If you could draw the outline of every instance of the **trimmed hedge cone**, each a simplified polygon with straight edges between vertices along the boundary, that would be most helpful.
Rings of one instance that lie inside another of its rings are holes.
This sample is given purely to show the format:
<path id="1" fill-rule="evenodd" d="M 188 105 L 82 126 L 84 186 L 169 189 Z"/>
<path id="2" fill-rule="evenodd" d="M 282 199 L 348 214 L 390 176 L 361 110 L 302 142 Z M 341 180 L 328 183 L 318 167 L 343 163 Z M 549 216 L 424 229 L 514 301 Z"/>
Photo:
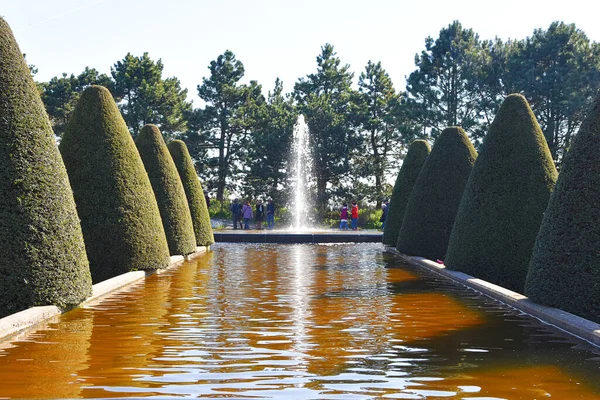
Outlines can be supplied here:
<path id="1" fill-rule="evenodd" d="M 525 288 L 525 294 L 535 301 L 545 305 L 556 307 L 594 321 L 600 324 L 600 265 L 598 257 L 600 251 L 600 97 L 598 97 L 575 138 L 564 160 L 555 190 L 550 199 L 535 245 Z"/>
<path id="2" fill-rule="evenodd" d="M 196 251 L 196 241 L 189 208 L 182 183 L 172 158 L 163 139 L 161 132 L 156 125 L 145 125 L 136 139 L 136 144 L 148 175 L 156 198 L 171 255 L 186 255 Z"/>
<path id="3" fill-rule="evenodd" d="M 198 246 L 209 246 L 214 243 L 214 238 L 208 210 L 201 183 L 197 175 L 189 152 L 184 142 L 180 140 L 174 140 L 167 145 L 179 173 L 183 185 L 190 210 L 196 238 L 196 242 Z"/>
<path id="4" fill-rule="evenodd" d="M 465 186 L 477 157 L 477 153 L 463 129 L 459 127 L 450 127 L 445 129 L 437 139 L 431 152 L 424 164 L 414 186 L 407 205 L 398 238 L 397 249 L 405 254 L 422 256 L 431 260 L 444 259 L 451 232 Z"/>
<path id="5" fill-rule="evenodd" d="M 523 293 L 525 281 L 534 243 L 551 193 L 556 181 L 557 173 L 544 136 L 525 98 L 513 93 L 506 98 L 494 120 L 486 137 L 465 189 L 451 235 L 445 263 L 451 269 L 458 270 L 518 292 Z"/>
<path id="6" fill-rule="evenodd" d="M 429 143 L 424 140 L 419 139 L 412 142 L 409 147 L 407 154 L 399 171 L 388 207 L 390 207 L 387 215 L 382 238 L 383 244 L 395 246 L 402 223 L 405 211 L 409 198 L 422 167 L 431 150 Z"/>
<path id="7" fill-rule="evenodd" d="M 68 177 L 56 145 L 50 123 L 30 72 L 8 24 L 0 16 L 0 317 L 34 306 L 55 304 L 60 307 L 76 306 L 92 293 L 91 278 L 82 234 Z"/>
<path id="8" fill-rule="evenodd" d="M 154 193 L 138 151 L 112 96 L 106 88 L 99 86 L 90 86 L 83 92 L 70 120 L 60 145 L 60 149 L 68 172 L 78 210 L 94 283 L 134 270 L 154 270 L 167 267 L 169 263 L 169 253 L 166 238 Z"/>

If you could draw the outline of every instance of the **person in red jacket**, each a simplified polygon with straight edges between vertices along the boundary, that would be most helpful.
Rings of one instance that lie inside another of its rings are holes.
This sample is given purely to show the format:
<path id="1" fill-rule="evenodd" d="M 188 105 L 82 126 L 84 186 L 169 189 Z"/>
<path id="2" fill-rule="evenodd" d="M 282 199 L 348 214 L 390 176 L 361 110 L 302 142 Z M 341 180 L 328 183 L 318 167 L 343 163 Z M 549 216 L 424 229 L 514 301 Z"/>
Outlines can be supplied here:
<path id="1" fill-rule="evenodd" d="M 351 216 L 351 225 L 353 230 L 358 230 L 358 223 L 359 211 L 358 206 L 356 201 L 352 201 Z"/>

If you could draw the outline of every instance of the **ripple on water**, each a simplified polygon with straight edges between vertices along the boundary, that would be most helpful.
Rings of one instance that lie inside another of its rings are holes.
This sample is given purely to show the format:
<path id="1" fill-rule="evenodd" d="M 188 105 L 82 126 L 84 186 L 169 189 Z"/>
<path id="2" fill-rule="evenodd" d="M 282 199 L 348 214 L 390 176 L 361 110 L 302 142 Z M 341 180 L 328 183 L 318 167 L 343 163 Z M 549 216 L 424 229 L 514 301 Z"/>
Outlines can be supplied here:
<path id="1" fill-rule="evenodd" d="M 600 383 L 598 355 L 530 317 L 423 270 L 400 263 L 375 244 L 289 245 L 219 244 L 210 253 L 173 270 L 149 278 L 97 304 L 69 312 L 59 319 L 0 348 L 0 397 L 111 397 L 180 396 L 217 398 L 396 399 L 453 398 L 485 399 L 524 398 L 599 399 Z"/>

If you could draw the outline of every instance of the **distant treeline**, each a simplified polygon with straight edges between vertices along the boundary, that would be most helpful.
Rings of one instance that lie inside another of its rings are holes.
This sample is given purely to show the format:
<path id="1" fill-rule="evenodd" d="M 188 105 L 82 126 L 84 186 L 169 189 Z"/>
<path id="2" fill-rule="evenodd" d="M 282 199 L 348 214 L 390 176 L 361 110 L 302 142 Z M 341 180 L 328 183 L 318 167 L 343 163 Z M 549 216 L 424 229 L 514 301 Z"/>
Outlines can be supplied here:
<path id="1" fill-rule="evenodd" d="M 519 40 L 485 40 L 456 21 L 440 31 L 438 38 L 426 37 L 424 50 L 415 56 L 415 70 L 408 76 L 405 90 L 397 90 L 381 63 L 369 61 L 356 82 L 354 73 L 337 55 L 332 44 L 325 44 L 317 58 L 317 70 L 298 79 L 291 93 L 285 93 L 279 78 L 265 98 L 261 84 L 255 81 L 243 85 L 244 65 L 229 49 L 210 62 L 208 74 L 196 88 L 204 107 L 194 108 L 187 100 L 187 91 L 176 77 L 163 78 L 163 61 L 151 59 L 147 53 L 140 56 L 128 54 L 112 66 L 110 77 L 88 67 L 78 75 L 66 74 L 38 84 L 56 135 L 62 136 L 78 98 L 87 85 L 98 84 L 107 87 L 115 98 L 132 135 L 136 137 L 145 123 L 157 124 L 167 139 L 182 139 L 187 145 L 207 189 L 220 200 L 233 192 L 249 197 L 270 195 L 280 204 L 285 203 L 289 192 L 288 161 L 294 123 L 299 114 L 304 114 L 310 129 L 315 175 L 313 189 L 320 209 L 324 210 L 334 202 L 351 198 L 378 203 L 391 194 L 391 188 L 385 181 L 385 176 L 394 176 L 410 141 L 419 137 L 433 141 L 446 126 L 462 126 L 477 148 L 505 96 L 511 93 L 522 93 L 531 105 L 547 141 L 553 158 L 558 167 L 600 85 L 600 44 L 591 41 L 573 24 L 554 22 L 546 30 L 536 29 L 530 37 Z"/>

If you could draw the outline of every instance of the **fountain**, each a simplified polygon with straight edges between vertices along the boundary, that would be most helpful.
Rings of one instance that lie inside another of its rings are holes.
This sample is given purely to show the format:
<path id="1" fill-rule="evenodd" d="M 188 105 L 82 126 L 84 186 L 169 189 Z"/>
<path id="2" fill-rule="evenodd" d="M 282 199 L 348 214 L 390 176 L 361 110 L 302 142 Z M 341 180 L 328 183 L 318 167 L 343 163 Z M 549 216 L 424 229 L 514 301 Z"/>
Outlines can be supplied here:
<path id="1" fill-rule="evenodd" d="M 311 158 L 309 139 L 309 130 L 303 115 L 299 115 L 293 130 L 292 160 L 292 181 L 293 195 L 290 210 L 291 208 L 293 214 L 292 229 L 297 230 L 305 230 L 309 228 L 311 217 L 311 202 L 308 193 L 309 186 L 311 182 L 312 156 Z"/>

